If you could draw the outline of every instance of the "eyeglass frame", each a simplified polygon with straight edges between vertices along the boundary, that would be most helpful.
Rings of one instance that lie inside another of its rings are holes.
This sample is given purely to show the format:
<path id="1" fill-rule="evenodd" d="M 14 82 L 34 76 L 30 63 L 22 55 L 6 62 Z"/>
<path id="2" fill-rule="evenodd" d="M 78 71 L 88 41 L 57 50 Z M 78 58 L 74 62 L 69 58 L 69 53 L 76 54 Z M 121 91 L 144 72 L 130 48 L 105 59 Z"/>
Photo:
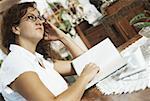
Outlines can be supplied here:
<path id="1" fill-rule="evenodd" d="M 25 21 L 27 21 L 36 22 L 38 18 L 41 22 L 42 21 L 45 22 L 46 20 L 43 16 L 37 15 L 39 16 L 34 16 L 36 15 L 29 13 L 32 15 L 28 15 L 22 19 L 21 23 Z M 31 16 L 32 18 L 33 19 L 30 18 Z M 23 20 L 24 19 L 26 20 Z"/>

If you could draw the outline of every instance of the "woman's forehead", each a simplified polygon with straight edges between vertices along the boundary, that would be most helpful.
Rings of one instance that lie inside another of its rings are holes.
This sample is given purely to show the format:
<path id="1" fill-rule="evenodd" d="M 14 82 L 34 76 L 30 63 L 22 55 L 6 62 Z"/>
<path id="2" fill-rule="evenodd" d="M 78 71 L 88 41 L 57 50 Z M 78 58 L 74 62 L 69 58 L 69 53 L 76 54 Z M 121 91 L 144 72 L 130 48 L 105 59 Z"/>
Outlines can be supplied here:
<path id="1" fill-rule="evenodd" d="M 27 13 L 24 15 L 33 14 L 40 15 L 40 13 L 37 9 L 37 8 L 30 7 L 27 9 Z"/>

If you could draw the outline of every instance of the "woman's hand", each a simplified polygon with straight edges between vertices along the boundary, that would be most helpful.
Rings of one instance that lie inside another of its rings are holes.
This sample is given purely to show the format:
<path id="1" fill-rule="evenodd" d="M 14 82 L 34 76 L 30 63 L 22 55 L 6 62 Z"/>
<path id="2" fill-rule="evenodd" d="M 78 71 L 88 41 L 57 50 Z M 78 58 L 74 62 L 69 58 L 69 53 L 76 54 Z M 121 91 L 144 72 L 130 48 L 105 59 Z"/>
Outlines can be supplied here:
<path id="1" fill-rule="evenodd" d="M 82 77 L 86 78 L 84 79 L 88 81 L 86 82 L 90 82 L 95 76 L 99 71 L 100 69 L 96 64 L 90 63 L 88 64 L 87 64 L 81 74 L 81 78 Z"/>
<path id="2" fill-rule="evenodd" d="M 83 52 L 84 54 L 84 50 L 80 48 L 80 46 L 75 42 L 74 41 L 71 37 L 67 37 L 69 36 L 67 35 L 62 31 L 52 24 L 48 23 L 50 22 L 46 22 L 43 24 L 45 28 L 45 32 L 44 39 L 48 41 L 54 41 L 58 40 L 62 42 L 72 55 L 73 57 L 74 58 L 82 54 Z"/>
<path id="3" fill-rule="evenodd" d="M 45 32 L 44 35 L 44 39 L 48 41 L 53 41 L 62 39 L 65 35 L 66 37 L 66 34 L 55 26 L 47 21 L 46 23 L 45 21 L 44 25 L 43 23 Z"/>

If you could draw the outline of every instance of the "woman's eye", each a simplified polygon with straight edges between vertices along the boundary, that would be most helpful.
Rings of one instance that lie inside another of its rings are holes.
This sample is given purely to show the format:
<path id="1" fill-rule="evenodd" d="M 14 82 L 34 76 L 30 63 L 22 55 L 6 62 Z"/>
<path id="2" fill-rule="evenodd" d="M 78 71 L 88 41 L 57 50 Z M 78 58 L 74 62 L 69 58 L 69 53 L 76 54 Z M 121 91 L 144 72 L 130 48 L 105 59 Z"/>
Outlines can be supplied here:
<path id="1" fill-rule="evenodd" d="M 29 16 L 27 17 L 31 20 L 35 20 L 37 18 L 33 16 Z"/>

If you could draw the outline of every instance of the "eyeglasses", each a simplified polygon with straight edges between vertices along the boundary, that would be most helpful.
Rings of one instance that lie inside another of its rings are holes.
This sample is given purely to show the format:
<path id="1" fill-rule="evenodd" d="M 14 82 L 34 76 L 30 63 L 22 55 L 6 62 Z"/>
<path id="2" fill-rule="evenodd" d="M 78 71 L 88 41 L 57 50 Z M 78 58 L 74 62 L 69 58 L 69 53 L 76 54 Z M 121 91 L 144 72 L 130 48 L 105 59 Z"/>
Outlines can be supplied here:
<path id="1" fill-rule="evenodd" d="M 33 14 L 29 15 L 24 18 L 26 22 L 27 21 L 36 22 L 37 20 L 38 19 L 43 22 L 45 22 L 46 21 L 44 17 L 39 15 L 40 16 L 34 16 L 36 15 Z"/>

